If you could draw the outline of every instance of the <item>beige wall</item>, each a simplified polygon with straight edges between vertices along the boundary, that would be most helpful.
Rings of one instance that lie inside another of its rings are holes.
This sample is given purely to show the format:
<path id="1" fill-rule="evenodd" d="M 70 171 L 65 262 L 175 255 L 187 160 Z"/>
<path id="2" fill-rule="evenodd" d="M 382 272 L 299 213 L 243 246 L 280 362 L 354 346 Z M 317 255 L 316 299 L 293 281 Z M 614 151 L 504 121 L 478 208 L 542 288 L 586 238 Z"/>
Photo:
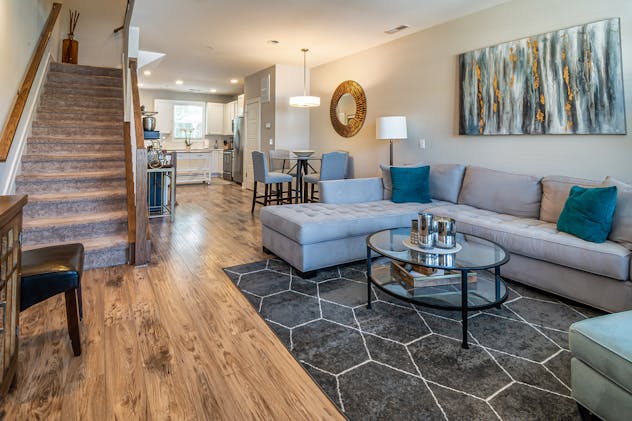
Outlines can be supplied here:
<path id="1" fill-rule="evenodd" d="M 351 151 L 356 177 L 375 176 L 379 163 L 388 163 L 388 141 L 375 140 L 375 118 L 384 115 L 406 115 L 408 120 L 408 140 L 397 142 L 395 148 L 395 164 L 410 163 L 425 160 L 439 162 L 457 162 L 516 172 L 541 175 L 562 174 L 597 179 L 610 175 L 632 182 L 632 117 L 632 10 L 629 0 L 535 0 L 527 1 L 517 0 L 512 2 L 447 23 L 313 69 L 311 88 L 312 94 L 321 96 L 322 106 L 311 111 L 311 147 L 322 152 L 340 149 Z M 527 36 L 611 17 L 620 17 L 624 82 L 626 90 L 628 136 L 492 136 L 480 137 L 458 136 L 458 121 L 457 56 L 463 52 Z M 336 135 L 329 120 L 329 102 L 336 85 L 347 79 L 354 79 L 363 86 L 367 96 L 367 119 L 359 134 L 349 139 Z M 418 149 L 419 138 L 426 138 L 426 150 Z"/>
<path id="2" fill-rule="evenodd" d="M 270 102 L 261 102 L 261 119 L 260 123 L 261 131 L 260 137 L 261 143 L 261 150 L 265 152 L 275 149 L 275 129 L 276 85 L 276 67 L 272 66 L 246 77 L 244 81 L 244 93 L 245 103 L 252 99 L 260 97 L 261 78 L 269 74 L 270 76 Z M 269 128 L 265 127 L 269 122 Z M 272 144 L 269 143 L 272 138 Z"/>
<path id="3" fill-rule="evenodd" d="M 0 4 L 0 50 L 0 99 L 0 127 L 3 127 L 19 86 L 23 78 L 30 59 L 52 6 L 52 0 L 2 0 Z"/>
<path id="4" fill-rule="evenodd" d="M 74 37 L 79 41 L 79 49 L 78 64 L 106 67 L 120 67 L 122 62 L 123 41 L 124 37 L 123 30 L 114 35 L 113 30 L 123 24 L 127 0 L 57 0 L 63 3 L 60 19 L 62 38 L 66 38 L 68 31 L 69 9 L 80 11 L 80 15 Z"/>

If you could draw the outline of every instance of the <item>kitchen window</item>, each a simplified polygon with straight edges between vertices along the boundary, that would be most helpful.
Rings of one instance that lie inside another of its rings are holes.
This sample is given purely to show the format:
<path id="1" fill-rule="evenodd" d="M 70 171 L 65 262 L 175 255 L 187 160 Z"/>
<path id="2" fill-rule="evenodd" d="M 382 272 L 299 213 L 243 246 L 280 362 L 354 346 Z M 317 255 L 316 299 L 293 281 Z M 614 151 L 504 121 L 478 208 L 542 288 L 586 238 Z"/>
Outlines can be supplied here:
<path id="1" fill-rule="evenodd" d="M 204 104 L 174 104 L 173 108 L 174 122 L 174 130 L 173 134 L 174 138 L 181 139 L 187 138 L 192 139 L 199 139 L 203 138 L 204 128 Z"/>

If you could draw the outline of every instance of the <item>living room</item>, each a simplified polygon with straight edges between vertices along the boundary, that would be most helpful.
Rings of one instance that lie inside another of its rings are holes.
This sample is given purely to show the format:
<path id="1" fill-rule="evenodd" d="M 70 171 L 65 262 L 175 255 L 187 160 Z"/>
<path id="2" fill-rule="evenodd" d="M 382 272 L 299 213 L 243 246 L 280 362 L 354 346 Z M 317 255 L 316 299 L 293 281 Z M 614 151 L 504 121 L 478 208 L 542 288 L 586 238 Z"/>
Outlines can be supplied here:
<path id="1" fill-rule="evenodd" d="M 151 220 L 152 261 L 146 267 L 123 266 L 86 270 L 83 275 L 82 355 L 73 358 L 66 323 L 66 313 L 61 295 L 26 309 L 20 318 L 20 340 L 16 383 L 1 405 L 7 420 L 33 417 L 151 419 L 155 418 L 220 419 L 626 419 L 632 400 L 629 378 L 632 356 L 628 332 L 630 319 L 600 319 L 607 311 L 623 317 L 630 308 L 630 249 L 611 239 L 593 248 L 614 247 L 628 266 L 599 262 L 579 252 L 566 253 L 594 285 L 575 292 L 571 281 L 559 291 L 543 283 L 522 282 L 521 277 L 559 259 L 558 250 L 534 245 L 529 253 L 544 252 L 520 273 L 504 267 L 522 258 L 504 245 L 484 243 L 495 257 L 485 268 L 502 268 L 503 278 L 491 276 L 488 291 L 482 274 L 472 282 L 491 297 L 487 305 L 461 310 L 402 300 L 370 282 L 372 266 L 364 256 L 346 259 L 347 242 L 339 249 L 325 243 L 325 259 L 340 258 L 342 262 L 313 268 L 295 263 L 310 253 L 291 241 L 281 244 L 265 232 L 270 226 L 290 237 L 301 221 L 280 208 L 336 212 L 346 222 L 334 228 L 312 229 L 311 236 L 354 231 L 356 224 L 349 215 L 368 207 L 358 197 L 382 201 L 382 165 L 388 164 L 390 153 L 395 167 L 462 165 L 454 203 L 437 205 L 435 216 L 451 214 L 476 167 L 498 171 L 493 178 L 478 177 L 479 197 L 496 190 L 514 199 L 507 187 L 523 190 L 512 205 L 519 212 L 534 204 L 523 198 L 530 187 L 539 192 L 536 214 L 541 209 L 542 177 L 561 176 L 595 181 L 590 187 L 604 188 L 606 176 L 618 180 L 619 203 L 632 181 L 628 157 L 632 155 L 632 135 L 626 131 L 630 113 L 623 112 L 623 133 L 460 135 L 459 55 L 471 51 L 614 18 L 619 20 L 622 86 L 632 84 L 632 7 L 624 0 L 591 1 L 583 0 L 486 2 L 487 7 L 464 15 L 456 9 L 421 30 L 413 26 L 394 39 L 309 67 L 308 94 L 321 98 L 321 106 L 292 112 L 309 114 L 308 145 L 316 157 L 337 150 L 348 153 L 348 191 L 335 182 L 320 184 L 321 203 L 257 207 L 251 217 L 252 190 L 232 184 L 179 187 L 175 222 Z M 360 85 L 365 95 L 366 117 L 356 134 L 342 137 L 333 126 L 329 101 L 340 83 L 351 80 Z M 568 333 L 573 323 L 593 320 L 606 345 L 594 357 L 599 368 L 581 377 L 570 359 L 575 355 Z M 408 132 L 402 140 L 376 138 L 378 118 L 404 115 Z M 361 252 L 380 253 L 403 233 L 392 231 L 366 248 L 366 234 L 359 235 Z M 474 227 L 456 212 L 457 243 L 469 253 L 461 228 L 474 238 L 490 226 Z M 413 202 L 402 215 L 408 237 L 411 213 L 433 212 L 433 207 Z M 626 272 L 613 290 L 596 277 L 615 277 L 617 271 Z M 15 87 L 3 76 L 2 95 L 10 99 Z M 402 10 L 422 8 L 417 2 L 401 2 Z M 629 89 L 619 97 L 630 106 L 632 99 Z M 315 40 L 306 61 L 318 54 Z M 389 22 L 386 29 L 411 22 Z M 331 13 L 330 5 L 321 4 L 322 13 Z M 527 177 L 513 184 L 512 174 Z M 93 65 L 115 67 L 107 63 L 86 62 Z M 300 38 L 300 26 L 292 31 Z M 462 279 L 469 284 L 467 269 Z"/>

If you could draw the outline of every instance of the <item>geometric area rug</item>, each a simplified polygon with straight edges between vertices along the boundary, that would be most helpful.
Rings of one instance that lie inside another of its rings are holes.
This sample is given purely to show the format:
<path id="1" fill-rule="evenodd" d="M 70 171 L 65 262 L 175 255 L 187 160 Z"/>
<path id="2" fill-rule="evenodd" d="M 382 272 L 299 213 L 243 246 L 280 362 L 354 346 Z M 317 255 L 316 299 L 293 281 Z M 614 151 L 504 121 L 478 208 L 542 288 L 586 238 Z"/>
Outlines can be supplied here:
<path id="1" fill-rule="evenodd" d="M 470 313 L 469 319 L 470 349 L 462 349 L 460 313 L 419 307 L 396 299 L 374 288 L 373 309 L 366 309 L 366 278 L 364 261 L 321 270 L 310 280 L 295 275 L 292 268 L 281 260 L 269 259 L 263 261 L 225 268 L 225 272 L 246 297 L 292 354 L 346 417 L 352 420 L 535 420 L 578 420 L 579 416 L 575 403 L 570 396 L 570 354 L 568 350 L 568 328 L 574 322 L 603 313 L 562 299 L 507 280 L 508 298 L 501 308 Z"/>

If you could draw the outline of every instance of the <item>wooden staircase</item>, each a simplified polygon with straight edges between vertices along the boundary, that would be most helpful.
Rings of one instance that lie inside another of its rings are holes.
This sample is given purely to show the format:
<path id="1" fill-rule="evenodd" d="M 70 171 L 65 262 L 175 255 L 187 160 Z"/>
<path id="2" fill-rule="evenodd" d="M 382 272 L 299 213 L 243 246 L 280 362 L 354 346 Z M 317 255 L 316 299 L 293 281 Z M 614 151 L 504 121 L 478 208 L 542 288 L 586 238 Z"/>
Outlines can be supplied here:
<path id="1" fill-rule="evenodd" d="M 56 63 L 52 63 L 40 99 L 36 118 L 32 125 L 31 134 L 27 141 L 27 149 L 22 158 L 21 171 L 16 180 L 16 193 L 29 194 L 29 202 L 24 211 L 23 248 L 27 249 L 62 243 L 82 242 L 86 250 L 86 268 L 105 267 L 128 263 L 129 257 L 125 171 L 122 70 Z"/>

